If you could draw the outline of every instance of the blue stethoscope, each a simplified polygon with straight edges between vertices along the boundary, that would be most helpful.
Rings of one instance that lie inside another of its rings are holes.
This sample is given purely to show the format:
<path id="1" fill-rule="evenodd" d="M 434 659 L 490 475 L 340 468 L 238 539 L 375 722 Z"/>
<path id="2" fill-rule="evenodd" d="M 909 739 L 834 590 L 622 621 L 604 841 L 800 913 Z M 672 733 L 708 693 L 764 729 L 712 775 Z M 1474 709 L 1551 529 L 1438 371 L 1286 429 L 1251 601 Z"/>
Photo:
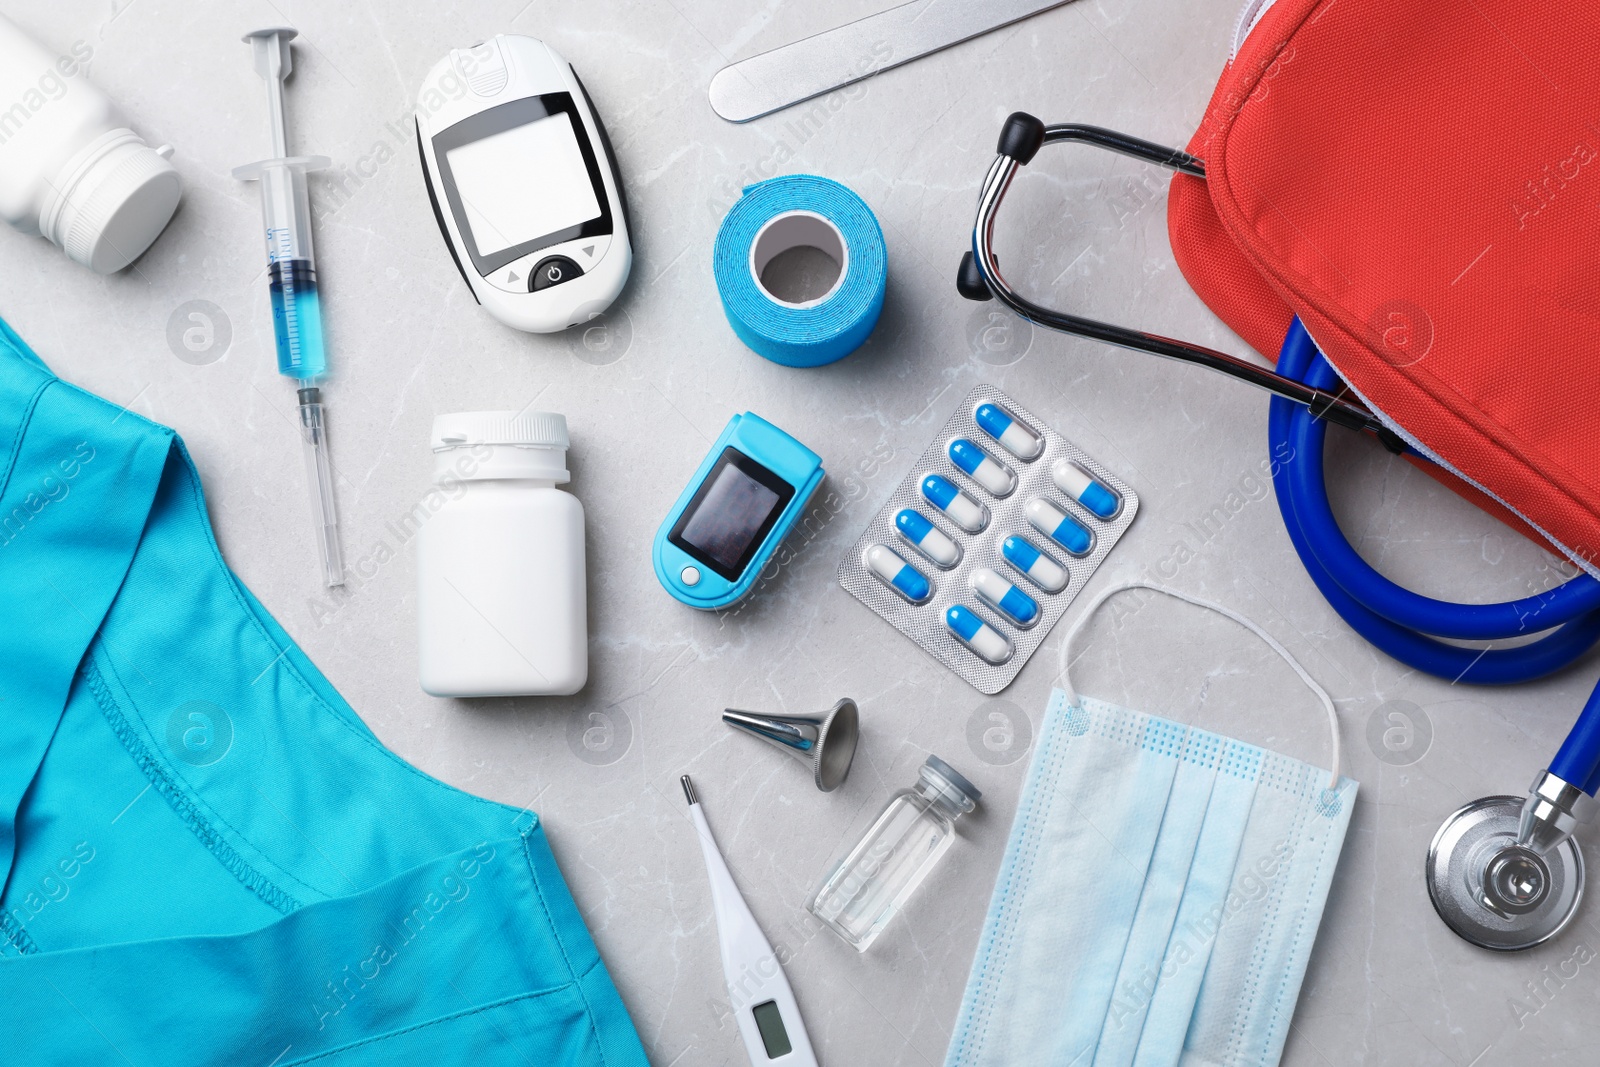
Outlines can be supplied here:
<path id="1" fill-rule="evenodd" d="M 1391 452 L 1434 456 L 1351 397 L 1297 318 L 1285 338 L 1275 371 L 1214 350 L 1045 308 L 1012 291 L 999 270 L 993 249 L 994 216 L 1018 170 L 1047 142 L 1087 143 L 1204 179 L 1204 162 L 1187 153 L 1093 126 L 1050 125 L 1019 111 L 1008 118 L 981 189 L 971 251 L 963 256 L 956 287 L 974 301 L 995 298 L 1038 325 L 1218 370 L 1273 392 L 1268 423 L 1273 454 L 1293 454 L 1297 462 L 1276 465 L 1275 490 L 1290 538 L 1318 589 L 1350 626 L 1385 653 L 1412 668 L 1455 682 L 1495 685 L 1530 681 L 1566 667 L 1600 641 L 1600 582 L 1586 572 L 1543 594 L 1499 604 L 1467 605 L 1434 600 L 1394 584 L 1364 561 L 1341 533 L 1329 503 L 1322 465 L 1327 423 L 1373 433 Z M 1425 871 L 1430 896 L 1441 918 L 1460 936 L 1485 948 L 1508 950 L 1530 947 L 1552 938 L 1570 922 L 1582 897 L 1584 868 L 1572 831 L 1600 806 L 1600 689 L 1598 685 L 1549 767 L 1539 774 L 1526 797 L 1494 796 L 1472 801 L 1448 817 L 1430 845 Z M 1500 641 L 1549 631 L 1535 641 L 1504 649 L 1462 648 L 1449 640 Z"/>

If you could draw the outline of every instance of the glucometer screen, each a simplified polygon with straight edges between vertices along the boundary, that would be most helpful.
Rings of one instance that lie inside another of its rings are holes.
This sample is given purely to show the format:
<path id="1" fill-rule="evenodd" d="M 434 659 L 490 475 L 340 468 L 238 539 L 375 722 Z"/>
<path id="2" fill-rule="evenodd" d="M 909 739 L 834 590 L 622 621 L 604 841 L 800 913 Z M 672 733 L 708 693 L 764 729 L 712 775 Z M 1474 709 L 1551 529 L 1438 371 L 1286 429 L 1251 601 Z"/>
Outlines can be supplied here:
<path id="1" fill-rule="evenodd" d="M 449 149 L 446 158 L 479 255 L 486 256 L 573 227 L 601 216 L 601 207 L 574 130 L 572 115 L 558 112 Z"/>
<path id="2" fill-rule="evenodd" d="M 780 1010 L 774 1001 L 768 1001 L 752 1008 L 755 1020 L 769 1059 L 776 1059 L 792 1052 L 792 1045 L 783 1022 Z"/>
<path id="3" fill-rule="evenodd" d="M 775 473 L 730 446 L 724 450 L 669 534 L 668 540 L 730 581 L 737 581 L 794 495 L 794 488 Z"/>

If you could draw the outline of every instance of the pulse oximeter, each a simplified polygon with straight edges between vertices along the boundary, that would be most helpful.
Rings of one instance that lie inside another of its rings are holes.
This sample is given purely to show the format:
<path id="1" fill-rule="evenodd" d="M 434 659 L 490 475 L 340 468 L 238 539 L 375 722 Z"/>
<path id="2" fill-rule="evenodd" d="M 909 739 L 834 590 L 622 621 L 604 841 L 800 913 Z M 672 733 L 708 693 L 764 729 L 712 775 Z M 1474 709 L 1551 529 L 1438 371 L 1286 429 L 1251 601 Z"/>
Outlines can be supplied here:
<path id="1" fill-rule="evenodd" d="M 763 572 L 776 549 L 796 523 L 825 475 L 820 456 L 787 433 L 748 411 L 731 419 L 658 530 L 653 547 L 654 572 L 665 589 L 682 603 L 703 610 L 721 609 L 743 599 Z"/>
<path id="2" fill-rule="evenodd" d="M 499 320 L 520 330 L 547 334 L 580 324 L 605 310 L 623 289 L 632 259 L 623 186 L 606 131 L 573 67 L 541 41 L 521 35 L 499 35 L 466 49 L 455 50 L 432 69 L 419 92 L 416 121 L 423 171 L 435 216 L 458 269 L 479 303 Z"/>

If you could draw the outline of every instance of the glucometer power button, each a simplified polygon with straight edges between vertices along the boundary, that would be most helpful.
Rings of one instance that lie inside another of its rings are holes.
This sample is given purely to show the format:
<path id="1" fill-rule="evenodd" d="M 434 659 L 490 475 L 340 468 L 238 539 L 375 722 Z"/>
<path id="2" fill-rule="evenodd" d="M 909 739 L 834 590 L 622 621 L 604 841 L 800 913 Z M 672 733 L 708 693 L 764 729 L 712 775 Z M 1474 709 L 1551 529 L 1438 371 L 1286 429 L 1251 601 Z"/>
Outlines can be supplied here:
<path id="1" fill-rule="evenodd" d="M 692 587 L 697 585 L 701 579 L 701 573 L 697 567 L 689 566 L 684 568 L 680 575 L 680 579 L 684 585 Z"/>
<path id="2" fill-rule="evenodd" d="M 539 291 L 565 282 L 582 275 L 583 271 L 576 262 L 564 256 L 552 256 L 540 261 L 531 272 L 531 280 L 530 291 Z"/>

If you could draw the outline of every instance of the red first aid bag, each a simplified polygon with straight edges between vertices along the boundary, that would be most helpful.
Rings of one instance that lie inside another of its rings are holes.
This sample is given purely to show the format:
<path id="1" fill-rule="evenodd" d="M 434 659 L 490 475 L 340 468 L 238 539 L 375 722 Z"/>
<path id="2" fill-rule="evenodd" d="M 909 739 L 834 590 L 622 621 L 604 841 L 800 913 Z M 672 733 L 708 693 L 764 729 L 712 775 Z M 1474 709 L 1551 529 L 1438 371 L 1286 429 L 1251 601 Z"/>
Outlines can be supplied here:
<path id="1" fill-rule="evenodd" d="M 1186 279 L 1214 311 L 1259 352 L 1274 357 L 1295 314 L 1351 389 L 1470 487 L 1464 493 L 1497 514 L 1535 529 L 1586 569 L 1600 576 L 1600 50 L 1600 6 L 1593 0 L 1473 0 L 1465 4 L 1403 0 L 1257 0 L 1241 19 L 1240 39 L 1188 151 L 1206 161 L 1206 180 L 1179 174 L 1172 183 L 1168 219 L 1171 244 Z"/>

